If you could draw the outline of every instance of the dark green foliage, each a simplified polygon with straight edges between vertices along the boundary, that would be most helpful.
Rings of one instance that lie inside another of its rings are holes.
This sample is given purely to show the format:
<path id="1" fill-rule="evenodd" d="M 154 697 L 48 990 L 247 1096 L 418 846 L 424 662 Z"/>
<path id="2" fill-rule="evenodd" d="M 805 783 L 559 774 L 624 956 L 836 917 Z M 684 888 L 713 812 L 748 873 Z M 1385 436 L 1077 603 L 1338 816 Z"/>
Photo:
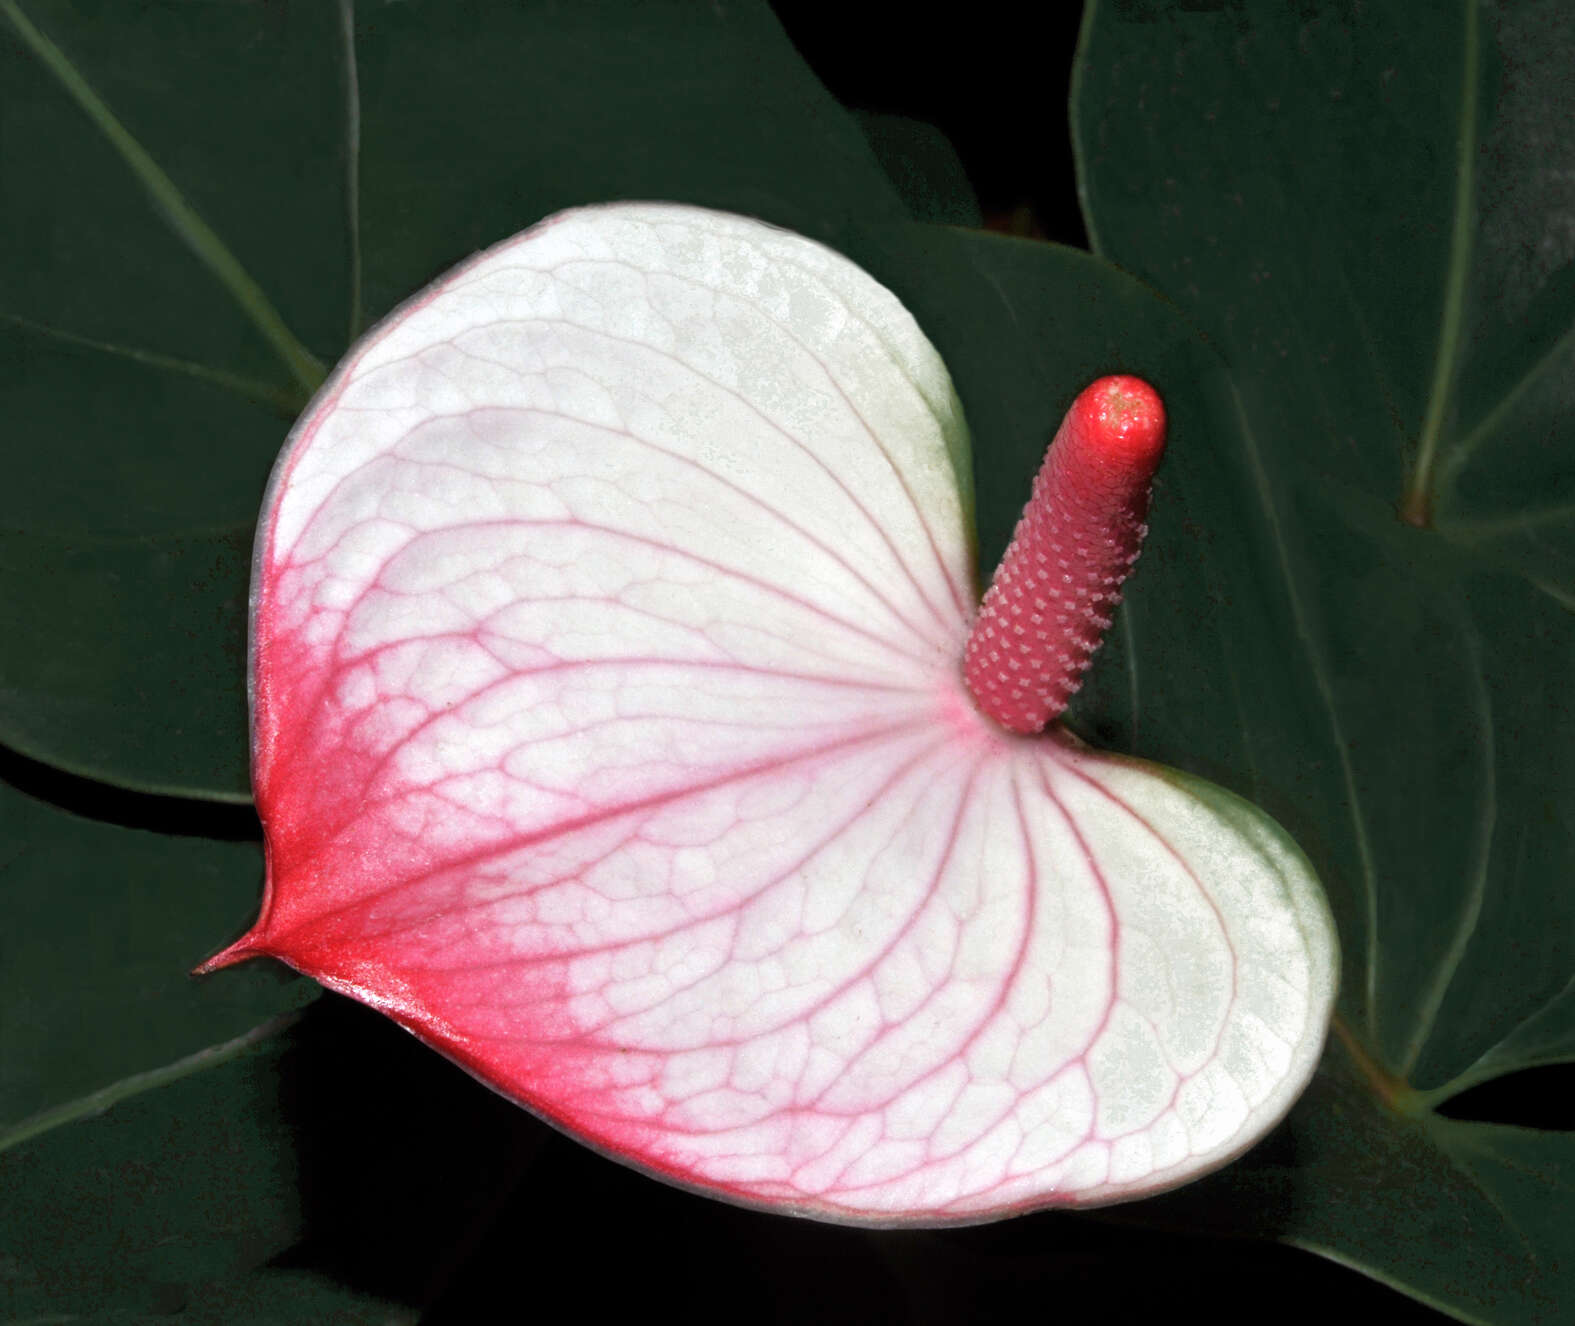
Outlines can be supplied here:
<path id="1" fill-rule="evenodd" d="M 16 1319 L 400 1321 L 479 1257 L 529 1276 L 500 1250 L 532 1235 L 506 1192 L 540 1153 L 577 1184 L 595 1165 L 437 1062 L 407 1072 L 386 1038 L 348 1071 L 289 1028 L 312 988 L 262 966 L 195 983 L 184 973 L 248 920 L 262 876 L 252 825 L 209 803 L 247 800 L 244 636 L 250 537 L 268 471 L 292 419 L 355 334 L 456 260 L 565 206 L 621 198 L 671 198 L 759 215 L 842 248 L 900 294 L 947 358 L 972 426 L 982 568 L 995 565 L 1048 436 L 1078 388 L 1105 371 L 1148 375 L 1167 398 L 1173 430 L 1142 568 L 1071 723 L 1091 740 L 1193 770 L 1260 802 L 1299 838 L 1331 891 L 1346 959 L 1340 1023 L 1320 1075 L 1281 1131 L 1239 1163 L 1178 1193 L 1113 1213 L 1133 1224 L 1271 1238 L 1323 1253 L 1465 1321 L 1556 1322 L 1575 1318 L 1574 1119 L 1554 1101 L 1524 1128 L 1446 1117 L 1481 1082 L 1575 1060 L 1575 723 L 1569 699 L 1575 601 L 1575 149 L 1568 77 L 1575 31 L 1562 4 L 1324 7 L 1095 3 L 1086 22 L 1073 104 L 1080 187 L 1097 256 L 976 231 L 979 207 L 945 138 L 910 120 L 848 116 L 820 87 L 762 3 L 364 4 L 339 6 L 0 0 L 0 382 L 8 482 L 0 485 L 0 739 L 7 747 L 0 804 L 0 1315 Z M 949 1319 L 912 1287 L 970 1243 L 966 1232 L 910 1240 L 827 1230 L 813 1256 L 860 1256 L 909 1289 L 908 1319 Z M 315 1267 L 325 1202 L 347 1225 L 385 1221 L 410 1275 L 324 1277 Z M 451 1156 L 358 1207 L 333 1205 L 412 1130 L 463 1135 Z M 706 1228 L 752 1257 L 770 1218 L 715 1209 Z M 649 1192 L 653 1221 L 697 1201 L 618 1174 L 616 1192 Z M 366 1077 L 386 1120 L 334 1125 Z M 1057 1244 L 1072 1217 L 1031 1217 L 1020 1237 Z M 526 1210 L 590 1212 L 538 1187 Z"/>

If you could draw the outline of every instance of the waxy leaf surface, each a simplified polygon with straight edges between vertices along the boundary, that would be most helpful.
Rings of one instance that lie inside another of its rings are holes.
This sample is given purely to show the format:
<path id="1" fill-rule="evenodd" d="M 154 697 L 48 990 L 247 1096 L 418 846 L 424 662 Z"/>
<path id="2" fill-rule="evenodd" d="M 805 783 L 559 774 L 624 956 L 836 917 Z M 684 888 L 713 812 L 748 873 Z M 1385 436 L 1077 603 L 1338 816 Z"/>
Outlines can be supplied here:
<path id="1" fill-rule="evenodd" d="M 1575 382 L 1574 141 L 1569 134 L 1575 27 L 1568 5 L 1524 3 L 1321 8 L 1316 14 L 1262 5 L 1212 13 L 1096 3 L 1086 27 L 1074 100 L 1081 185 L 1097 249 L 1177 299 L 1226 356 L 1237 380 L 1241 428 L 1259 476 L 1263 567 L 1293 623 L 1290 647 L 1255 674 L 1264 692 L 1306 701 L 1265 706 L 1223 760 L 1223 778 L 1318 834 L 1303 839 L 1329 890 L 1344 940 L 1339 1049 L 1290 1119 L 1284 1156 L 1260 1156 L 1148 1214 L 1199 1228 L 1261 1227 L 1359 1268 L 1467 1320 L 1566 1321 L 1575 1316 L 1575 1225 L 1567 1218 L 1575 1156 L 1567 1078 L 1549 1068 L 1575 1060 L 1575 712 L 1569 702 L 1575 521 L 1571 382 Z M 1515 1095 L 1545 1128 L 1468 1121 L 1438 1112 L 1466 1090 L 1520 1070 L 1542 1070 Z M 1148 713 L 1195 713 L 1194 697 L 1156 676 Z M 1139 752 L 1167 758 L 1162 731 L 1151 726 Z"/>
<path id="2" fill-rule="evenodd" d="M 237 924 L 254 889 L 257 845 L 148 831 L 82 818 L 0 780 L 0 1155 L 0 1318 L 10 1321 L 181 1300 L 200 1283 L 256 1268 L 300 1237 L 302 1212 L 293 1172 L 292 1138 L 272 1069 L 280 1032 L 316 993 L 309 982 L 262 968 L 201 988 L 184 970 Z"/>
<path id="3" fill-rule="evenodd" d="M 258 545 L 253 625 L 255 784 L 269 848 L 269 884 L 259 925 L 219 961 L 267 952 L 383 1010 L 498 1088 L 592 1143 L 661 1175 L 746 1202 L 859 1221 L 981 1219 L 1042 1205 L 1108 1202 L 1178 1184 L 1239 1154 L 1284 1113 L 1315 1065 L 1333 992 L 1335 948 L 1328 912 L 1305 860 L 1272 821 L 1226 792 L 1166 769 L 1096 753 L 1069 735 L 1012 738 L 976 713 L 959 677 L 975 601 L 967 432 L 944 365 L 897 299 L 845 259 L 805 239 L 731 215 L 651 203 L 568 212 L 464 265 L 402 308 L 351 352 L 302 421 L 275 472 Z"/>

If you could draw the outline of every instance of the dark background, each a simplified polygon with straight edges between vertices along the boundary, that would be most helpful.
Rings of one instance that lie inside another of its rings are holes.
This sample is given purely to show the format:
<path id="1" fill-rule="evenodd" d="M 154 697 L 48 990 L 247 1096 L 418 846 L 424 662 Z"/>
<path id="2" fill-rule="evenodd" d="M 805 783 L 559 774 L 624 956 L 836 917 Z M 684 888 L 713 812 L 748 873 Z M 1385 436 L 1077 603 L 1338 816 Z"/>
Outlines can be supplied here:
<path id="1" fill-rule="evenodd" d="M 840 7 L 788 1 L 773 6 L 799 51 L 834 97 L 850 108 L 911 117 L 939 127 L 957 149 L 990 227 L 1086 249 L 1089 245 L 1077 200 L 1067 109 L 1069 78 L 1082 16 L 1082 5 L 1071 3 L 1034 6 L 1031 31 L 1025 7 L 989 3 L 968 5 L 966 21 L 892 24 L 889 32 L 847 23 Z"/>

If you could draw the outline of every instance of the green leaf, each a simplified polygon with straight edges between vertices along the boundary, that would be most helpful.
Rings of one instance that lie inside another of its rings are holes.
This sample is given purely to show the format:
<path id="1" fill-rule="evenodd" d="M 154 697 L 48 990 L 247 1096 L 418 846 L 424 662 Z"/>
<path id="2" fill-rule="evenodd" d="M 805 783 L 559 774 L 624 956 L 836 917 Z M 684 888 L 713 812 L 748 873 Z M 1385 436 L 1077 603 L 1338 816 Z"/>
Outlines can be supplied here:
<path id="1" fill-rule="evenodd" d="M 43 532 L 0 532 L 0 601 L 7 603 L 18 627 L 0 653 L 0 740 L 21 752 L 83 775 L 130 783 L 160 793 L 250 802 L 246 741 L 246 630 L 252 532 L 250 523 L 222 531 L 104 538 Z M 165 648 L 154 648 L 150 633 L 167 638 Z"/>
<path id="2" fill-rule="evenodd" d="M 1099 251 L 1175 297 L 1230 361 L 1257 509 L 1249 556 L 1289 622 L 1286 652 L 1243 668 L 1258 714 L 1216 778 L 1249 791 L 1292 827 L 1329 887 L 1346 953 L 1342 1024 L 1360 1073 L 1323 1081 L 1291 1117 L 1295 1162 L 1275 1171 L 1281 1202 L 1254 1209 L 1243 1166 L 1186 1200 L 1261 1212 L 1237 1223 L 1314 1247 L 1468 1320 L 1566 1320 L 1575 1310 L 1575 1256 L 1566 1231 L 1572 1136 L 1453 1121 L 1432 1111 L 1466 1087 L 1521 1068 L 1575 1060 L 1575 893 L 1575 718 L 1565 692 L 1575 635 L 1575 427 L 1575 244 L 1569 234 L 1575 143 L 1549 130 L 1575 108 L 1565 71 L 1575 54 L 1575 18 L 1564 5 L 1468 4 L 1419 10 L 1232 8 L 1207 13 L 1149 4 L 1095 4 L 1086 23 L 1073 101 L 1084 208 Z M 1196 701 L 1163 683 L 1149 705 L 1161 720 Z M 1170 648 L 1189 653 L 1207 629 L 1181 627 Z"/>
<path id="3" fill-rule="evenodd" d="M 282 1116 L 275 1070 L 278 1034 L 316 992 L 311 983 L 274 968 L 243 971 L 198 983 L 189 968 L 235 933 L 256 895 L 260 861 L 256 844 L 159 834 L 81 818 L 0 782 L 0 1184 L 0 1302 L 13 1315 L 92 1311 L 111 1305 L 167 1310 L 184 1300 L 185 1286 L 256 1265 L 294 1240 L 300 1221 L 289 1121 Z"/>
<path id="4" fill-rule="evenodd" d="M 224 1044 L 231 1056 L 247 1048 L 233 1043 L 270 1017 L 299 1007 L 316 992 L 310 982 L 264 966 L 199 983 L 188 974 L 194 965 L 234 935 L 254 904 L 262 864 L 256 843 L 215 841 L 131 829 L 78 817 L 0 782 L 0 1008 L 3 1012 L 3 1051 L 0 1055 L 0 1153 L 131 1096 L 226 1059 L 208 1048 Z"/>
<path id="5" fill-rule="evenodd" d="M 281 1106 L 278 1075 L 279 1049 L 273 1046 L 121 1102 L 106 1114 L 50 1131 L 0 1154 L 0 1182 L 7 1196 L 0 1219 L 0 1304 L 8 1319 L 103 1311 L 110 1308 L 167 1313 L 182 1308 L 194 1287 L 258 1267 L 297 1239 L 302 1217 L 289 1120 Z"/>
<path id="6" fill-rule="evenodd" d="M 984 224 L 980 205 L 965 168 L 953 145 L 938 128 L 922 121 L 899 115 L 862 111 L 856 117 L 877 158 L 915 220 L 929 223 L 979 227 Z"/>
<path id="7" fill-rule="evenodd" d="M 1569 1134 L 1453 1120 L 1426 1111 L 1405 1116 L 1379 1098 L 1349 1052 L 1336 1047 L 1280 1134 L 1238 1162 L 1186 1189 L 1114 1213 L 1124 1222 L 1219 1235 L 1268 1235 L 1350 1266 L 1468 1322 L 1566 1321 L 1567 1267 L 1575 1261 L 1575 1237 L 1567 1215 L 1575 1181 L 1575 1138 Z"/>
<path id="8" fill-rule="evenodd" d="M 245 586 L 236 563 L 288 426 L 322 372 L 368 324 L 454 262 L 567 206 L 623 198 L 667 198 L 744 211 L 836 243 L 858 222 L 898 221 L 904 210 L 859 129 L 811 77 L 765 5 L 498 4 L 460 12 L 442 4 L 205 7 L 0 0 L 0 81 L 6 88 L 7 131 L 0 149 L 8 203 L 0 213 L 0 394 L 12 445 L 0 505 L 4 585 L 27 628 L 0 638 L 0 735 L 47 762 L 127 787 L 233 800 L 245 793 L 245 739 L 232 602 Z M 174 609 L 182 577 L 204 577 L 195 602 Z M 130 677 L 118 661 L 144 660 Z"/>

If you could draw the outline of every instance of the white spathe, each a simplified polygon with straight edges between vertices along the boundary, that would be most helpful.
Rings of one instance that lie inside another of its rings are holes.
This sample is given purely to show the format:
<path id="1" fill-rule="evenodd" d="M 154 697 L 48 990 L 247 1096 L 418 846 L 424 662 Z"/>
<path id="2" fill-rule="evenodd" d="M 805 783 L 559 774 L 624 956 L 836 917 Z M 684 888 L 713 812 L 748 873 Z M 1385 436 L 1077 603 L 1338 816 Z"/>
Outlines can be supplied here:
<path id="1" fill-rule="evenodd" d="M 620 204 L 568 212 L 471 260 L 399 310 L 356 347 L 304 417 L 278 467 L 264 514 L 254 600 L 256 784 L 270 846 L 270 892 L 255 944 L 386 1011 L 502 1091 L 621 1159 L 721 1196 L 835 1220 L 937 1222 L 1131 1198 L 1194 1178 L 1245 1150 L 1285 1113 L 1315 1068 L 1331 1012 L 1338 964 L 1329 909 L 1304 857 L 1260 811 L 1200 781 L 1051 736 L 1014 738 L 974 711 L 959 672 L 975 601 L 972 542 L 955 466 L 967 464 L 966 425 L 943 363 L 897 298 L 832 250 L 749 219 L 676 205 Z"/>

